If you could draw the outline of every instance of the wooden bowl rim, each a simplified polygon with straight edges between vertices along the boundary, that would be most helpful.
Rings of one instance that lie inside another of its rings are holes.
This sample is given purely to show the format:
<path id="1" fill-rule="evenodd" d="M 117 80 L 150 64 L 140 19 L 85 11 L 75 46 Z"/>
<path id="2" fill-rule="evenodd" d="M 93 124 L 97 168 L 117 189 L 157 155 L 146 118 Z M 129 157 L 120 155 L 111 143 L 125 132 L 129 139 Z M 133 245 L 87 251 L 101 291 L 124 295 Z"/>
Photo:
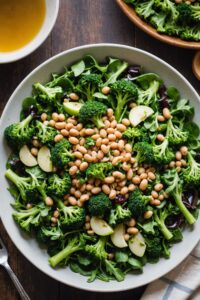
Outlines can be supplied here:
<path id="1" fill-rule="evenodd" d="M 133 8 L 129 5 L 124 2 L 124 0 L 116 0 L 117 3 L 121 9 L 134 24 L 145 32 L 158 40 L 162 41 L 171 45 L 172 45 L 184 48 L 196 49 L 200 49 L 200 42 L 185 41 L 179 38 L 173 37 L 166 35 L 158 33 L 153 27 L 144 21 L 138 16 Z"/>

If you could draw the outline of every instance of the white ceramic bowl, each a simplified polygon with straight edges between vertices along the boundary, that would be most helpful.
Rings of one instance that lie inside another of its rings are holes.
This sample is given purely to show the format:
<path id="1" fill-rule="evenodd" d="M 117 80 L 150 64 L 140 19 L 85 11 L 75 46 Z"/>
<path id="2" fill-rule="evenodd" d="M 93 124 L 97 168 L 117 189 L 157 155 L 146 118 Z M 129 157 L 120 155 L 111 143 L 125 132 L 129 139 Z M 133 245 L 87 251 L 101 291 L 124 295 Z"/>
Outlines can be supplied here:
<path id="1" fill-rule="evenodd" d="M 191 100 L 191 104 L 195 107 L 195 121 L 200 124 L 200 99 L 198 95 L 190 84 L 181 74 L 168 64 L 155 56 L 141 50 L 127 46 L 111 44 L 98 44 L 94 45 L 89 45 L 76 48 L 66 51 L 50 59 L 39 66 L 25 78 L 12 95 L 5 108 L 0 124 L 0 180 L 1 184 L 0 189 L 1 200 L 0 211 L 3 223 L 10 237 L 22 254 L 39 269 L 56 280 L 74 287 L 91 291 L 108 292 L 120 291 L 135 288 L 148 283 L 162 276 L 171 270 L 187 257 L 199 240 L 200 217 L 192 230 L 187 229 L 184 233 L 184 239 L 181 243 L 175 244 L 171 250 L 171 258 L 167 260 L 161 259 L 159 263 L 155 264 L 147 264 L 144 268 L 143 274 L 137 275 L 128 274 L 123 282 L 112 281 L 107 283 L 98 280 L 92 283 L 87 283 L 87 278 L 75 273 L 71 272 L 69 268 L 55 270 L 50 267 L 48 263 L 48 256 L 45 250 L 40 248 L 34 239 L 27 236 L 21 232 L 13 220 L 11 215 L 13 210 L 10 204 L 13 200 L 10 194 L 7 190 L 8 184 L 7 180 L 4 178 L 5 166 L 9 151 L 4 141 L 3 134 L 5 127 L 14 122 L 19 120 L 19 114 L 21 107 L 22 100 L 31 94 L 32 84 L 37 81 L 44 82 L 48 81 L 51 73 L 61 72 L 66 64 L 68 65 L 80 59 L 87 54 L 95 56 L 98 61 L 102 61 L 108 56 L 117 57 L 126 60 L 132 64 L 141 64 L 145 71 L 150 71 L 158 73 L 164 80 L 167 85 L 174 85 L 180 90 L 183 96 Z"/>
<path id="2" fill-rule="evenodd" d="M 0 52 L 0 64 L 4 63 L 8 63 L 19 60 L 20 59 L 28 55 L 37 49 L 46 39 L 50 33 L 53 28 L 54 24 L 55 24 L 59 9 L 59 0 L 45 0 L 46 8 L 45 18 L 44 20 L 41 28 L 37 35 L 33 38 L 33 40 L 23 47 L 17 50 L 9 52 Z"/>

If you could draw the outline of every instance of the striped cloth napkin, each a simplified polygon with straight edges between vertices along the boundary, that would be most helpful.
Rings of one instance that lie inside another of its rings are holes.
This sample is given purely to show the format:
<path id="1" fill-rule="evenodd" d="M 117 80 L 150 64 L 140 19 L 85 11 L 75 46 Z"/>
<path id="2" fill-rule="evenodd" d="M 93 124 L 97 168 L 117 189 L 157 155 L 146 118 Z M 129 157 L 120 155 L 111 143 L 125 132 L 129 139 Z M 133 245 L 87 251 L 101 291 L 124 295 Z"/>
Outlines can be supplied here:
<path id="1" fill-rule="evenodd" d="M 149 285 L 142 296 L 141 300 L 184 300 L 188 299 L 195 300 L 200 300 L 200 241 L 199 243 L 190 255 L 176 268 L 167 274 L 163 277 L 155 281 Z"/>

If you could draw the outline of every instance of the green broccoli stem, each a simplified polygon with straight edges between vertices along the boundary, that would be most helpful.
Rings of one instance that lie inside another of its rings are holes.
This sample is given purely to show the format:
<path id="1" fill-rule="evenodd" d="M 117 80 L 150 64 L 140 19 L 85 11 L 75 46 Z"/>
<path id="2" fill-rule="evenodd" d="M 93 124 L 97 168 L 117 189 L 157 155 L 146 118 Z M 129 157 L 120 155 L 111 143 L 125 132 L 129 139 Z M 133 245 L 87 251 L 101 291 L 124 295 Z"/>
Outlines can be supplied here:
<path id="1" fill-rule="evenodd" d="M 172 193 L 175 199 L 175 201 L 181 212 L 184 216 L 187 221 L 190 225 L 194 224 L 196 221 L 196 219 L 194 217 L 186 207 L 182 201 L 182 196 L 178 194 L 175 192 Z"/>
<path id="2" fill-rule="evenodd" d="M 7 178 L 17 186 L 18 186 L 20 182 L 24 182 L 28 183 L 30 182 L 30 178 L 22 177 L 18 176 L 15 172 L 10 169 L 8 169 L 5 173 L 6 178 Z"/>
<path id="3" fill-rule="evenodd" d="M 20 122 L 20 126 L 23 127 L 25 127 L 32 121 L 33 117 L 32 115 L 28 115 L 25 119 Z"/>
<path id="4" fill-rule="evenodd" d="M 62 209 L 66 207 L 63 202 L 63 201 L 59 199 L 57 200 L 56 200 L 58 207 L 58 208 Z"/>
<path id="5" fill-rule="evenodd" d="M 49 262 L 52 267 L 56 267 L 58 264 L 64 260 L 65 260 L 73 253 L 82 249 L 83 247 L 81 243 L 79 243 L 79 237 L 75 236 L 71 241 L 70 240 L 67 246 L 62 250 L 53 256 L 49 258 Z"/>
<path id="6" fill-rule="evenodd" d="M 97 117 L 93 117 L 93 121 L 97 127 L 98 128 L 100 128 L 105 127 L 105 126 L 101 118 Z"/>
<path id="7" fill-rule="evenodd" d="M 156 213 L 155 215 L 155 219 L 156 221 L 159 225 L 159 227 L 164 236 L 167 240 L 170 240 L 173 236 L 173 235 L 170 231 L 166 226 L 164 220 L 165 222 L 164 218 L 162 221 L 157 215 Z"/>
<path id="8" fill-rule="evenodd" d="M 122 113 L 124 107 L 128 101 L 127 97 L 118 96 L 117 101 L 117 106 L 115 110 L 115 117 L 118 123 L 120 121 Z"/>

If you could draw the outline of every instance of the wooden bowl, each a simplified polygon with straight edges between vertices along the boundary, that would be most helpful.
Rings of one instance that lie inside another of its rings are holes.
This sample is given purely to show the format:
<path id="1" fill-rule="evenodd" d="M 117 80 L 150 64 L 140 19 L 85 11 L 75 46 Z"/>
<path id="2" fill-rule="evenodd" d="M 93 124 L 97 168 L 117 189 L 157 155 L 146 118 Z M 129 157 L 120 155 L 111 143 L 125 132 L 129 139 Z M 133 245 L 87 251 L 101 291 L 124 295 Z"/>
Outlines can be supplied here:
<path id="1" fill-rule="evenodd" d="M 184 48 L 196 49 L 200 49 L 200 42 L 186 41 L 176 37 L 173 37 L 166 35 L 158 33 L 155 28 L 154 28 L 150 25 L 144 21 L 138 16 L 133 8 L 122 0 L 116 0 L 117 3 L 121 9 L 134 24 L 147 33 L 153 37 L 159 40 L 172 45 Z"/>

